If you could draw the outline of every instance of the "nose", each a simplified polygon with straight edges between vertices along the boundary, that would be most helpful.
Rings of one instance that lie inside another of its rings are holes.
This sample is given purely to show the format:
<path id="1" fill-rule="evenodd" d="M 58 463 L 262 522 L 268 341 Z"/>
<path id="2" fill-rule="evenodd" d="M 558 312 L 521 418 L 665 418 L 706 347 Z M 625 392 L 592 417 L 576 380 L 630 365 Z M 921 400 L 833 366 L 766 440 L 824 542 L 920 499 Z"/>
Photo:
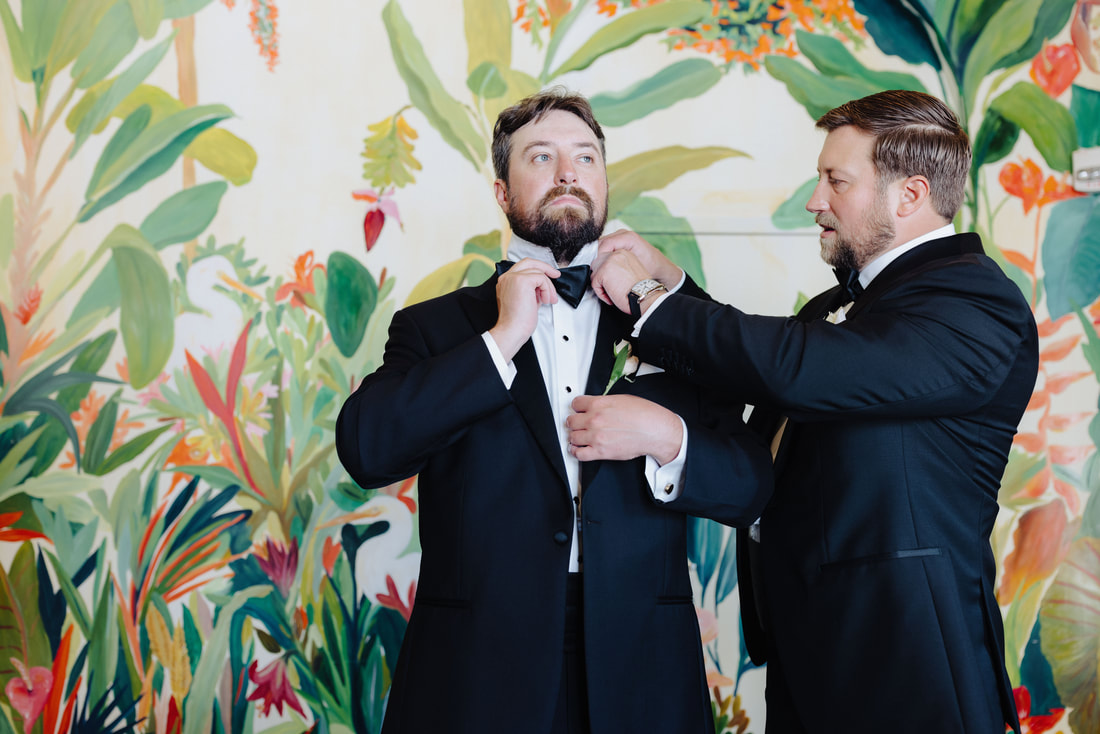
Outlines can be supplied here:
<path id="1" fill-rule="evenodd" d="M 556 182 L 560 185 L 572 185 L 576 183 L 577 179 L 572 163 L 568 158 L 562 158 L 559 162 L 556 173 Z"/>
<path id="2" fill-rule="evenodd" d="M 822 191 L 823 181 L 819 181 L 813 190 L 810 197 L 805 206 L 806 210 L 814 214 L 818 214 L 828 209 L 828 205 Z"/>

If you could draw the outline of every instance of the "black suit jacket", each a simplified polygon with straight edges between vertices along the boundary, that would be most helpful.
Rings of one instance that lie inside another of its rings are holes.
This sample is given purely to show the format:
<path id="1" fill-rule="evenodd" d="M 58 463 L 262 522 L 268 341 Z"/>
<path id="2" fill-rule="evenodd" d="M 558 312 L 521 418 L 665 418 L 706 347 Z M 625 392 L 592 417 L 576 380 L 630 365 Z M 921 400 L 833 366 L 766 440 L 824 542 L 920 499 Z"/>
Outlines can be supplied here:
<path id="1" fill-rule="evenodd" d="M 789 418 L 776 461 L 776 491 L 761 519 L 760 578 L 740 578 L 740 586 L 764 597 L 744 600 L 745 637 L 758 661 L 764 648 L 783 678 L 768 683 L 789 689 L 798 718 L 813 731 L 880 732 L 1000 732 L 1005 721 L 1016 724 L 1016 711 L 1003 660 L 1003 626 L 994 593 L 995 561 L 988 541 L 998 511 L 997 494 L 1013 435 L 1030 397 L 1038 366 L 1037 334 L 1030 308 L 1016 286 L 983 254 L 978 236 L 962 234 L 925 243 L 897 258 L 870 285 L 839 325 L 820 319 L 843 301 L 837 287 L 814 298 L 796 319 L 754 316 L 704 300 L 674 294 L 650 316 L 637 342 L 640 355 L 765 411 L 751 421 L 774 430 L 779 413 Z M 768 634 L 754 624 L 757 610 Z"/>
<path id="2" fill-rule="evenodd" d="M 421 564 L 416 600 L 396 668 L 384 724 L 385 733 L 549 731 L 561 677 L 566 579 L 574 511 L 552 415 L 533 345 L 529 341 L 514 358 L 518 373 L 510 390 L 504 387 L 481 336 L 497 319 L 494 279 L 403 310 L 394 315 L 382 367 L 367 377 L 341 410 L 336 429 L 338 455 L 353 478 L 364 487 L 378 487 L 419 473 Z M 619 382 L 613 392 L 627 392 L 659 402 L 685 418 L 689 437 L 683 495 L 664 507 L 655 502 L 644 478 L 644 460 L 582 464 L 585 650 L 591 725 L 595 732 L 713 732 L 700 639 L 686 559 L 687 512 L 734 524 L 751 522 L 771 492 L 771 463 L 765 445 L 740 422 L 740 409 L 724 410 L 694 386 L 659 373 Z M 602 394 L 611 370 L 614 343 L 630 332 L 630 321 L 607 307 L 602 314 L 586 393 Z"/>

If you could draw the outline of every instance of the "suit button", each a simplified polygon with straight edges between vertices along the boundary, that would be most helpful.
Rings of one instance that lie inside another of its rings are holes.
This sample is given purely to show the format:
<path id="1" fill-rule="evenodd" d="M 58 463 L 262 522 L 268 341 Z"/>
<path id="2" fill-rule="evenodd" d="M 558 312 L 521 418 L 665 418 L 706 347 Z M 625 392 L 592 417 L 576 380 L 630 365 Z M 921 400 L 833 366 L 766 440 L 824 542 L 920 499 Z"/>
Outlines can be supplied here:
<path id="1" fill-rule="evenodd" d="M 560 545 L 565 545 L 570 539 L 567 533 L 563 531 L 559 531 L 554 534 L 553 538 L 556 543 Z"/>

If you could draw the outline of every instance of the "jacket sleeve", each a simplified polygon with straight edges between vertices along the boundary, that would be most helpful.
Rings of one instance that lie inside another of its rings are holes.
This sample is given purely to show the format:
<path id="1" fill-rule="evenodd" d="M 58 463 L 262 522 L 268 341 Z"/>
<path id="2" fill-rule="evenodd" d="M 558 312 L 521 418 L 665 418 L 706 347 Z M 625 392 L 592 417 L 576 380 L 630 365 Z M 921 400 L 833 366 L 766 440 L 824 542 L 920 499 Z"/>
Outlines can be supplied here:
<path id="1" fill-rule="evenodd" d="M 394 314 L 381 368 L 366 377 L 344 404 L 337 419 L 335 434 L 338 457 L 353 479 L 364 488 L 385 486 L 418 473 L 430 457 L 455 443 L 475 423 L 512 402 L 480 334 L 471 334 L 466 340 L 434 346 L 421 327 L 421 319 L 431 317 L 430 313 L 405 309 Z"/>
<path id="2" fill-rule="evenodd" d="M 638 353 L 646 360 L 746 403 L 776 405 L 787 415 L 805 421 L 835 419 L 840 415 L 872 417 L 955 415 L 983 406 L 1005 379 L 1022 350 L 1035 350 L 1034 320 L 1022 295 L 991 263 L 942 268 L 900 285 L 878 300 L 873 307 L 840 324 L 751 315 L 731 307 L 680 294 L 669 296 L 646 322 L 637 339 Z"/>

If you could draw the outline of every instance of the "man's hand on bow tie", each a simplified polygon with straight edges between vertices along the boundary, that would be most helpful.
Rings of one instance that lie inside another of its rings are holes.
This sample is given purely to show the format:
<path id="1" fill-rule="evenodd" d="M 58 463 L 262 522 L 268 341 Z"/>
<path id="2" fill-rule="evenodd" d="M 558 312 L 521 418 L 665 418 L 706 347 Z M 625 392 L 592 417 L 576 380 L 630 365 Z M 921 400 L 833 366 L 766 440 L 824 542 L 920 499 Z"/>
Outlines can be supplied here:
<path id="1" fill-rule="evenodd" d="M 601 238 L 597 257 L 593 264 L 592 287 L 597 296 L 606 303 L 614 305 L 625 313 L 629 313 L 628 293 L 635 283 L 648 278 L 656 279 L 670 289 L 676 286 L 682 278 L 682 271 L 658 250 L 634 232 L 627 230 L 620 230 Z M 643 302 L 643 311 L 649 305 Z"/>
<path id="2" fill-rule="evenodd" d="M 683 425 L 675 413 L 651 401 L 633 395 L 585 396 L 574 398 L 572 405 L 575 413 L 567 418 L 566 424 L 569 429 L 569 452 L 581 461 L 604 460 L 627 460 L 646 455 L 651 456 L 662 466 L 676 458 L 683 443 Z"/>
<path id="3" fill-rule="evenodd" d="M 506 361 L 510 361 L 533 333 L 537 324 L 539 305 L 552 304 L 558 302 L 558 295 L 550 279 L 559 276 L 559 271 L 551 265 L 525 257 L 498 278 L 497 285 L 498 321 L 489 331 Z"/>

